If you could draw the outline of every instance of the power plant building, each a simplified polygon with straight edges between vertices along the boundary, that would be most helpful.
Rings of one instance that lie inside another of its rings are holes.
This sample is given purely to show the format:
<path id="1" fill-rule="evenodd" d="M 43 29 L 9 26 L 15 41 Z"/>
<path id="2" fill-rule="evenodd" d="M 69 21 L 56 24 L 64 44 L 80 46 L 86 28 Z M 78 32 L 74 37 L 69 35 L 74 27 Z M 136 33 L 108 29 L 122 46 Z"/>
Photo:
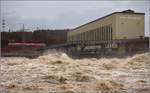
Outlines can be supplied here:
<path id="1" fill-rule="evenodd" d="M 91 42 L 98 41 L 106 41 L 120 39 L 133 39 L 140 38 L 144 37 L 144 13 L 137 13 L 132 10 L 124 10 L 126 11 L 119 12 L 115 12 L 111 14 L 105 16 L 96 20 L 80 26 L 74 29 L 73 29 L 67 33 L 67 41 L 72 43 L 75 42 L 84 42 L 93 41 Z"/>

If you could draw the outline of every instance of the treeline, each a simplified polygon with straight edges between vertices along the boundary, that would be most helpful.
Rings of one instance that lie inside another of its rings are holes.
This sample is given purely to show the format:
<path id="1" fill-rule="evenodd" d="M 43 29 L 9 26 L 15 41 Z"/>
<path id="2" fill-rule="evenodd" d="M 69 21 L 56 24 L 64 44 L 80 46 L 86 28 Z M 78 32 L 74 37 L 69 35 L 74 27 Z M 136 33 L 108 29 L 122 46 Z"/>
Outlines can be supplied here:
<path id="1" fill-rule="evenodd" d="M 30 42 L 35 43 L 35 42 L 44 43 L 47 45 L 52 45 L 65 43 L 67 39 L 67 33 L 69 30 L 70 29 L 56 30 L 46 30 L 40 29 L 42 30 L 36 30 L 32 32 L 21 32 L 23 31 L 17 32 L 1 32 L 1 45 L 4 46 L 8 44 L 8 42 L 26 42 L 26 43 Z"/>

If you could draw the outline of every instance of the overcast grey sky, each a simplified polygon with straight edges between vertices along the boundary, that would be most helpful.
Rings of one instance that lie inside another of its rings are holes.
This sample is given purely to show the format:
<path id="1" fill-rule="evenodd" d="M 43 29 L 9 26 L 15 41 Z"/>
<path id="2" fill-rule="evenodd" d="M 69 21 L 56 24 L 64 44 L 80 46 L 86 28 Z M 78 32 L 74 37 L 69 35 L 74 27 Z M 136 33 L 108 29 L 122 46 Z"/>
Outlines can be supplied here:
<path id="1" fill-rule="evenodd" d="M 25 27 L 29 29 L 36 29 L 37 27 L 45 29 L 59 29 L 74 28 L 88 22 L 92 21 L 96 19 L 104 16 L 113 12 L 126 10 L 128 9 L 132 9 L 136 11 L 137 12 L 142 12 L 146 14 L 145 17 L 145 34 L 148 35 L 149 35 L 149 24 L 150 4 L 149 6 L 150 1 L 1 1 L 1 18 L 3 15 L 6 21 L 7 28 L 14 29 L 14 30 L 19 29 L 22 27 L 22 24 L 25 24 Z"/>

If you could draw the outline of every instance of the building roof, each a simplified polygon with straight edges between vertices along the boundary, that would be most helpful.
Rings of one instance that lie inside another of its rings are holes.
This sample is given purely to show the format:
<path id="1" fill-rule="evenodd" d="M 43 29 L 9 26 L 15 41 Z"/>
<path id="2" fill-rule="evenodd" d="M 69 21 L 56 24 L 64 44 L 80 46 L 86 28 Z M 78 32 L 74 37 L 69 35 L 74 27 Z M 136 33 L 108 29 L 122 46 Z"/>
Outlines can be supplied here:
<path id="1" fill-rule="evenodd" d="M 95 20 L 82 25 L 77 27 L 71 30 L 75 30 L 84 26 L 88 24 L 92 23 L 96 21 L 98 21 L 105 18 L 114 14 L 120 13 L 131 14 L 138 14 L 145 15 L 145 13 L 139 13 L 135 12 L 132 10 L 129 9 L 121 12 L 114 12 L 105 16 L 102 17 Z"/>

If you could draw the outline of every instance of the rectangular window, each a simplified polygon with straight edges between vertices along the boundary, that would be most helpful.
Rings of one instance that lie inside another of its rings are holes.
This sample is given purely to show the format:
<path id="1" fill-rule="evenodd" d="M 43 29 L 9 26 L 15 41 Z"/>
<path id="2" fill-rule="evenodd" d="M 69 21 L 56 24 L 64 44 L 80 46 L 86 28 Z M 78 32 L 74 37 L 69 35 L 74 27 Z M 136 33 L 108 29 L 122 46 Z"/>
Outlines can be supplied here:
<path id="1" fill-rule="evenodd" d="M 106 40 L 108 40 L 108 26 L 106 24 Z"/>
<path id="2" fill-rule="evenodd" d="M 95 32 L 96 36 L 96 42 L 98 39 L 98 29 L 96 29 L 96 34 Z"/>
<path id="3" fill-rule="evenodd" d="M 104 25 L 104 41 L 106 38 L 106 27 Z"/>
<path id="4" fill-rule="evenodd" d="M 102 28 L 98 29 L 98 39 L 100 42 L 101 38 L 101 29 Z"/>
<path id="5" fill-rule="evenodd" d="M 110 40 L 110 26 L 108 24 L 108 40 Z"/>
<path id="6" fill-rule="evenodd" d="M 110 40 L 112 40 L 112 25 L 110 25 Z"/>
<path id="7" fill-rule="evenodd" d="M 99 39 L 97 40 L 101 41 L 101 28 L 100 26 L 98 30 L 99 34 L 98 35 Z"/>
<path id="8" fill-rule="evenodd" d="M 102 25 L 102 42 L 104 39 L 104 32 L 103 34 L 104 30 Z"/>
<path id="9" fill-rule="evenodd" d="M 95 30 L 97 29 L 94 29 L 92 33 L 93 33 L 93 41 L 95 41 Z"/>

